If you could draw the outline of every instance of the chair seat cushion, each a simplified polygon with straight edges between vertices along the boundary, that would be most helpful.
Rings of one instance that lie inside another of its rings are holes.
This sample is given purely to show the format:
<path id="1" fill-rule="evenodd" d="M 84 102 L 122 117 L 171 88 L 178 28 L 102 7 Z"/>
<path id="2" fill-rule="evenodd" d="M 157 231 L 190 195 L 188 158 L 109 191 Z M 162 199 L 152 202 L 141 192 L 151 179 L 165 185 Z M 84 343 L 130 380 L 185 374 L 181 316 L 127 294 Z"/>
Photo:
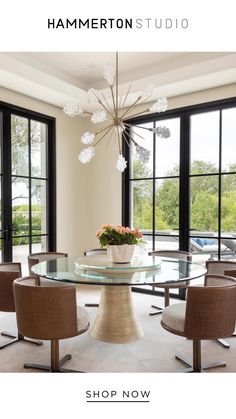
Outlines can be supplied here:
<path id="1" fill-rule="evenodd" d="M 182 333 L 184 332 L 185 319 L 186 307 L 186 302 L 182 302 L 182 303 L 173 304 L 166 307 L 163 312 L 162 315 L 162 324 L 166 326 L 174 331 L 176 331 Z"/>
<path id="2" fill-rule="evenodd" d="M 88 329 L 89 325 L 89 320 L 87 311 L 83 308 L 79 306 L 77 306 L 77 322 L 78 334 L 82 333 L 86 330 Z"/>

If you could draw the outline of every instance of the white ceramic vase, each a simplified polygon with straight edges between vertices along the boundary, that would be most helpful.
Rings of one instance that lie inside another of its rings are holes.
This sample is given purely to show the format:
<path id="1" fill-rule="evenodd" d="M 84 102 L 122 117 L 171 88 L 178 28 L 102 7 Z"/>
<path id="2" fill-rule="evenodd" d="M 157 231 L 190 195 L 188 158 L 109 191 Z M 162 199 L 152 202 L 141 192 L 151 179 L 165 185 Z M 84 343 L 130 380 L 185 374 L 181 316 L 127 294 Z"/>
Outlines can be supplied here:
<path id="1" fill-rule="evenodd" d="M 107 252 L 109 260 L 113 263 L 129 263 L 131 260 L 134 252 L 135 246 L 133 245 L 123 244 L 125 245 L 108 245 L 107 248 Z"/>

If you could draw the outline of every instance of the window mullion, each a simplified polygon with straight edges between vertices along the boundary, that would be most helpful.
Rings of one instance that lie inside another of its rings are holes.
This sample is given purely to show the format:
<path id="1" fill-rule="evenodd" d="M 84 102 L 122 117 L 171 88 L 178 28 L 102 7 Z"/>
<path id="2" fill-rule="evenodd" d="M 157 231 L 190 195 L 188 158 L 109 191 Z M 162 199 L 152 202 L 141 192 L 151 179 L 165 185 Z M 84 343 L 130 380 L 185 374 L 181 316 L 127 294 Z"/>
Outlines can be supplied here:
<path id="1" fill-rule="evenodd" d="M 152 250 L 155 250 L 155 241 L 156 223 L 156 182 L 155 178 L 156 170 L 156 137 L 154 133 L 153 134 L 153 202 L 152 200 L 153 206 L 153 210 L 152 229 L 153 237 Z M 156 123 L 154 120 L 153 127 L 156 128 Z"/>
<path id="2" fill-rule="evenodd" d="M 220 244 L 221 234 L 221 205 L 222 195 L 221 197 L 222 189 L 222 109 L 220 109 L 219 122 L 219 170 L 218 189 L 218 258 L 220 261 L 221 255 L 221 248 Z"/>
<path id="3" fill-rule="evenodd" d="M 190 118 L 189 114 L 185 113 L 181 116 L 180 123 L 180 177 L 179 200 L 179 249 L 185 251 L 189 251 L 189 236 L 190 214 L 190 179 L 189 175 L 190 159 Z"/>

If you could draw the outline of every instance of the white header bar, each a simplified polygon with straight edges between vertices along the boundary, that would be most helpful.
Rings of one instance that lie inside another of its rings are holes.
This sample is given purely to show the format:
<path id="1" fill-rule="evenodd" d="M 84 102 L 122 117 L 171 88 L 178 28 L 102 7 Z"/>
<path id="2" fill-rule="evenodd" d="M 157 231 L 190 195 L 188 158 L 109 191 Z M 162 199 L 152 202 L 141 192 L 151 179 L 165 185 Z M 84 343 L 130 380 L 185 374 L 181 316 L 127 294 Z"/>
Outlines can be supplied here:
<path id="1" fill-rule="evenodd" d="M 8 0 L 1 6 L 0 17 L 0 51 L 108 51 L 112 50 L 137 51 L 235 51 L 236 27 L 235 23 L 234 0 L 224 0 L 221 7 L 217 7 L 217 2 L 204 0 L 193 1 L 185 0 L 146 0 L 141 3 L 130 1 L 113 2 L 105 0 L 80 2 L 76 0 L 68 0 L 61 2 L 55 0 L 39 3 L 27 0 Z"/>

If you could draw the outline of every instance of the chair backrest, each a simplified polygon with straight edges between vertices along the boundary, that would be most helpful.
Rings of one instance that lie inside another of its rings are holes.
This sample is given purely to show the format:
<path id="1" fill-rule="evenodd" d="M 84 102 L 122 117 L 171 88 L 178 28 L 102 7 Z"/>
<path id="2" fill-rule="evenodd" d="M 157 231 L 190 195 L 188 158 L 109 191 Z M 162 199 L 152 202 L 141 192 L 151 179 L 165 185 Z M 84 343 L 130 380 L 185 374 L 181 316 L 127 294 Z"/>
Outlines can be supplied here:
<path id="1" fill-rule="evenodd" d="M 224 271 L 227 269 L 236 269 L 236 262 L 230 261 L 206 261 L 206 265 L 207 273 L 210 274 L 215 274 L 224 275 Z"/>
<path id="2" fill-rule="evenodd" d="M 229 276 L 236 278 L 236 269 L 231 269 L 233 270 L 229 269 L 231 270 L 226 270 L 224 271 L 224 275 Z"/>
<path id="3" fill-rule="evenodd" d="M 85 250 L 84 252 L 84 256 L 90 256 L 99 255 L 103 255 L 107 254 L 107 249 L 103 248 L 95 248 L 97 249 L 93 249 Z"/>
<path id="4" fill-rule="evenodd" d="M 21 271 L 22 273 L 21 267 L 21 263 L 19 262 L 3 262 L 5 263 L 0 263 L 0 273 L 4 271 L 11 272 L 16 272 L 20 274 L 21 277 Z"/>
<path id="5" fill-rule="evenodd" d="M 39 253 L 34 253 L 29 255 L 28 258 L 28 264 L 29 274 L 32 274 L 31 268 L 36 264 L 42 262 L 50 260 L 52 260 L 63 257 L 67 257 L 68 255 L 67 253 L 57 252 L 41 252 Z"/>
<path id="6" fill-rule="evenodd" d="M 37 275 L 15 279 L 13 286 L 18 329 L 21 334 L 28 337 L 45 340 L 57 340 L 72 337 L 78 335 L 77 320 L 76 294 L 75 287 L 67 286 L 48 287 L 50 286 L 37 285 Z"/>
<path id="7" fill-rule="evenodd" d="M 173 258 L 190 261 L 192 260 L 192 256 L 191 253 L 183 251 L 173 250 L 162 250 L 160 251 L 155 251 L 149 252 L 149 255 L 154 256 L 160 256 Z"/>
<path id="8" fill-rule="evenodd" d="M 218 276 L 216 279 L 217 286 L 206 286 L 204 287 L 192 286 L 188 288 L 184 335 L 189 338 L 194 339 L 214 339 L 226 337 L 231 335 L 235 329 L 236 315 L 236 281 L 229 277 Z"/>
<path id="9" fill-rule="evenodd" d="M 222 286 L 231 285 L 236 282 L 235 281 L 230 275 L 225 275 L 227 274 L 222 275 L 214 274 L 206 274 L 205 277 L 204 282 L 204 286 Z"/>
<path id="10" fill-rule="evenodd" d="M 21 277 L 21 264 L 19 263 L 12 262 L 9 262 L 5 263 L 0 263 L 0 311 L 9 312 L 14 312 L 15 310 L 14 298 L 13 291 L 13 281 L 17 278 Z"/>

